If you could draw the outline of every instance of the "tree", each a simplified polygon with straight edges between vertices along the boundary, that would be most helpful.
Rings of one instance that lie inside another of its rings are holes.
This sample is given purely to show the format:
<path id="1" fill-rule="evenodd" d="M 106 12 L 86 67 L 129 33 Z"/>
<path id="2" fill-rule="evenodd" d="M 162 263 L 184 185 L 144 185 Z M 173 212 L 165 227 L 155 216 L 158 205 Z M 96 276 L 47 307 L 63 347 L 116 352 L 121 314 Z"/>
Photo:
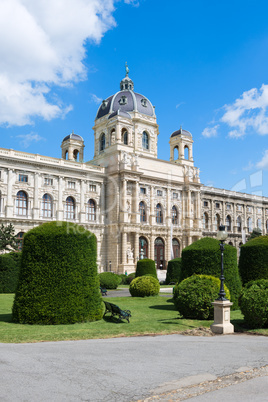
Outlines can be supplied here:
<path id="1" fill-rule="evenodd" d="M 0 225 L 0 251 L 3 250 L 7 251 L 18 250 L 17 240 L 15 234 L 14 226 L 11 223 L 6 226 L 3 224 Z"/>
<path id="2" fill-rule="evenodd" d="M 253 239 L 262 235 L 261 229 L 259 228 L 253 228 L 252 234 L 251 232 L 249 239 L 248 240 L 248 241 Z"/>

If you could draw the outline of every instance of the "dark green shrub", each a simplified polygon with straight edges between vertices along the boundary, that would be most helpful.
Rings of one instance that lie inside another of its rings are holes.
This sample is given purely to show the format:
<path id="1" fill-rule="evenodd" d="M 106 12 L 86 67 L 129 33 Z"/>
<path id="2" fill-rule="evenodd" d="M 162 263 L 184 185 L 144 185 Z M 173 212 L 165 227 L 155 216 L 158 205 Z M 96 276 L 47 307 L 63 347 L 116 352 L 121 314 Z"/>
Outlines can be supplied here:
<path id="1" fill-rule="evenodd" d="M 119 284 L 125 285 L 128 283 L 126 281 L 127 275 L 123 274 L 119 274 L 120 278 L 121 278 L 121 282 Z"/>
<path id="2" fill-rule="evenodd" d="M 144 259 L 137 261 L 136 274 L 136 278 L 143 275 L 150 274 L 154 276 L 157 280 L 157 274 L 155 265 L 155 261 L 150 259 Z"/>
<path id="3" fill-rule="evenodd" d="M 176 282 L 174 283 L 180 282 L 181 274 L 181 267 L 182 263 L 181 258 L 175 258 L 175 259 L 168 261 L 167 273 L 166 278 L 166 284 L 168 284 L 172 282 Z"/>
<path id="4" fill-rule="evenodd" d="M 221 254 L 218 240 L 212 238 L 206 237 L 195 242 L 182 250 L 182 269 L 181 280 L 196 274 L 201 275 L 199 274 L 211 275 L 219 279 L 221 272 Z M 226 285 L 230 291 L 231 296 L 231 300 L 233 303 L 232 309 L 235 310 L 238 308 L 238 299 L 242 290 L 242 286 L 237 264 L 237 251 L 235 247 L 226 244 L 224 247 L 224 276 Z"/>
<path id="5" fill-rule="evenodd" d="M 242 314 L 244 315 L 244 319 L 247 326 L 251 328 L 259 328 L 268 327 L 268 280 L 259 280 L 255 281 L 252 281 L 246 285 L 242 292 L 240 300 L 240 305 Z"/>
<path id="6" fill-rule="evenodd" d="M 130 285 L 129 290 L 132 296 L 135 297 L 139 297 L 154 296 L 158 294 L 160 289 L 160 285 L 158 280 L 153 276 L 149 274 L 150 275 L 141 276 L 134 279 L 132 281 Z"/>
<path id="7" fill-rule="evenodd" d="M 124 284 L 130 284 L 135 277 L 136 273 L 134 272 L 126 276 L 125 282 L 127 282 Z"/>
<path id="8" fill-rule="evenodd" d="M 174 291 L 173 300 L 176 308 L 184 318 L 197 319 L 202 320 L 213 319 L 214 313 L 214 308 L 211 303 L 218 298 L 220 287 L 220 279 L 212 276 L 204 275 L 194 275 L 188 278 L 187 278 L 175 286 Z M 230 299 L 230 293 L 227 287 L 224 284 L 224 289 L 226 294 L 225 298 Z"/>
<path id="9" fill-rule="evenodd" d="M 21 256 L 21 252 L 12 252 L 0 255 L 0 293 L 15 293 L 18 281 L 20 265 Z"/>
<path id="10" fill-rule="evenodd" d="M 50 222 L 35 228 L 25 234 L 18 285 L 13 306 L 13 318 L 15 322 L 33 324 L 67 324 L 101 319 L 103 314 L 102 301 L 99 289 L 99 281 L 97 273 L 96 254 L 96 239 L 94 235 L 80 226 L 65 222 Z"/>
<path id="11" fill-rule="evenodd" d="M 245 244 L 241 246 L 240 250 L 239 266 L 239 270 L 243 284 L 245 284 L 250 281 L 260 279 L 268 279 L 268 236 L 259 236 L 249 241 Z"/>
<path id="12" fill-rule="evenodd" d="M 110 272 L 104 272 L 99 274 L 100 286 L 107 289 L 117 289 L 118 285 L 121 283 L 121 279 L 120 276 L 114 273 Z"/>

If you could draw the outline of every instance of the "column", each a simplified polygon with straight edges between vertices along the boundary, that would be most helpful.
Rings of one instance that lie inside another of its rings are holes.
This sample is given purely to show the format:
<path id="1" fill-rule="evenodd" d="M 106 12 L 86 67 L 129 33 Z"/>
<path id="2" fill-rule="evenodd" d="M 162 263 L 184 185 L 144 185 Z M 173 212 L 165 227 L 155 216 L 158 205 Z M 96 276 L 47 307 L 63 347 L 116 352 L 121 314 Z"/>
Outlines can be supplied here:
<path id="1" fill-rule="evenodd" d="M 8 169 L 7 188 L 7 194 L 6 213 L 6 217 L 8 218 L 12 218 L 15 211 L 13 213 L 13 206 L 12 187 L 13 183 L 15 180 L 15 175 L 13 175 L 14 171 L 13 169 Z"/>
<path id="2" fill-rule="evenodd" d="M 120 142 L 121 140 L 121 136 L 119 124 L 117 124 L 116 127 L 116 142 Z"/>
<path id="3" fill-rule="evenodd" d="M 154 186 L 151 186 L 150 191 L 151 191 L 150 196 L 150 224 L 153 225 L 156 223 L 155 220 L 155 208 L 154 191 Z M 154 259 L 153 257 L 152 259 Z"/>
<path id="4" fill-rule="evenodd" d="M 169 187 L 167 190 L 167 202 L 166 206 L 167 204 L 166 217 L 166 226 L 170 227 L 171 223 L 172 223 L 171 212 L 171 191 Z"/>
<path id="5" fill-rule="evenodd" d="M 57 216 L 57 220 L 63 220 L 64 216 L 63 215 L 63 202 L 62 198 L 63 182 L 63 177 L 59 177 L 58 184 L 58 203 Z"/>
<path id="6" fill-rule="evenodd" d="M 139 234 L 135 232 L 134 235 L 134 263 L 136 263 L 136 262 L 139 258 Z"/>
<path id="7" fill-rule="evenodd" d="M 218 229 L 216 228 L 215 227 L 215 218 L 214 203 L 212 198 L 211 201 L 211 231 L 215 231 Z"/>
<path id="8" fill-rule="evenodd" d="M 222 203 L 223 210 L 222 211 L 223 216 L 222 221 L 222 223 L 225 227 L 226 223 L 226 210 L 225 199 Z"/>
<path id="9" fill-rule="evenodd" d="M 233 208 L 233 233 L 237 233 L 237 213 L 236 215 L 237 209 L 237 205 L 235 202 L 233 205 L 234 210 Z"/>
<path id="10" fill-rule="evenodd" d="M 39 217 L 39 198 L 38 200 L 39 190 L 38 186 L 39 182 L 39 174 L 36 172 L 35 171 L 34 178 L 34 192 L 33 207 L 32 216 L 33 214 L 33 219 L 38 219 Z"/>
<path id="11" fill-rule="evenodd" d="M 102 183 L 100 191 L 100 214 L 99 223 L 104 223 L 105 221 L 105 210 L 106 212 L 105 203 L 105 185 L 106 184 Z"/>
<path id="12" fill-rule="evenodd" d="M 80 214 L 79 219 L 80 223 L 85 222 L 86 218 L 85 207 L 85 180 L 81 180 L 80 183 Z"/>
<path id="13" fill-rule="evenodd" d="M 150 237 L 150 245 L 149 243 L 150 254 L 149 258 L 153 260 L 155 259 L 154 252 L 154 237 L 152 234 Z"/>
<path id="14" fill-rule="evenodd" d="M 125 233 L 122 233 L 122 264 L 125 265 L 127 261 L 127 254 L 126 256 L 127 248 L 127 233 L 123 232 Z"/>
<path id="15" fill-rule="evenodd" d="M 140 223 L 139 210 L 139 182 L 135 182 L 135 196 L 134 194 L 135 199 L 133 200 L 134 210 L 134 223 Z"/>

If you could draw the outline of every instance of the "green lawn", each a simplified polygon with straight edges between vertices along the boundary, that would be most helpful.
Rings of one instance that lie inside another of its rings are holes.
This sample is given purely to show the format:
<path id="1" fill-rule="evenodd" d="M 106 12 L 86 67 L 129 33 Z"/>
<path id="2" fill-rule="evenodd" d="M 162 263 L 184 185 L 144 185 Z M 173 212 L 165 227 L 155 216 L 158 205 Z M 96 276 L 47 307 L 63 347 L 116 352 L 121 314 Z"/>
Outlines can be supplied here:
<path id="1" fill-rule="evenodd" d="M 174 310 L 174 306 L 170 298 L 158 296 L 154 297 L 144 298 L 119 297 L 113 298 L 105 297 L 106 300 L 119 305 L 123 309 L 127 309 L 131 310 L 132 316 L 129 324 L 126 322 L 117 322 L 108 318 L 103 319 L 97 322 L 68 325 L 45 326 L 39 325 L 26 325 L 16 324 L 12 322 L 11 312 L 14 295 L 10 294 L 0 294 L 0 342 L 8 342 L 15 343 L 87 339 L 98 338 L 105 338 L 153 334 L 167 334 L 176 333 L 201 326 L 205 327 L 209 327 L 212 321 L 206 321 L 188 320 L 180 318 L 178 312 Z M 241 326 L 243 319 L 240 311 L 235 311 L 231 313 L 231 320 L 239 330 L 243 330 Z M 263 330 L 251 330 L 268 336 L 268 329 Z"/>

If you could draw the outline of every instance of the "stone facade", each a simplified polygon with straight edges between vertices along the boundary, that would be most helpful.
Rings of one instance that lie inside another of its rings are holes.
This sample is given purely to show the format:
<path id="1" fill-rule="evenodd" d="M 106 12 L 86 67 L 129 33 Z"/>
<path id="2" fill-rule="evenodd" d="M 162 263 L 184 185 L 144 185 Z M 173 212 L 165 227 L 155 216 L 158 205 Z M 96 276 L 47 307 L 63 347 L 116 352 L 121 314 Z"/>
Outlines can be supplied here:
<path id="1" fill-rule="evenodd" d="M 61 145 L 62 150 L 60 159 L 0 148 L 0 212 L 1 222 L 6 223 L 12 222 L 19 239 L 30 229 L 46 221 L 57 220 L 65 220 L 78 223 L 94 233 L 97 238 L 99 271 L 110 270 L 121 273 L 134 271 L 136 262 L 141 256 L 155 259 L 158 268 L 165 267 L 169 259 L 180 255 L 183 248 L 203 236 L 215 236 L 220 223 L 226 224 L 228 232 L 228 242 L 239 248 L 243 236 L 247 236 L 253 227 L 260 226 L 263 233 L 268 233 L 268 198 L 202 186 L 200 182 L 199 171 L 194 165 L 192 134 L 181 128 L 173 133 L 170 138 L 170 161 L 157 159 L 157 138 L 159 133 L 153 106 L 147 98 L 133 91 L 134 85 L 127 75 L 120 83 L 121 91 L 103 101 L 97 113 L 94 126 L 94 159 L 88 162 L 83 161 L 84 145 L 83 138 L 73 133 L 64 138 Z"/>

